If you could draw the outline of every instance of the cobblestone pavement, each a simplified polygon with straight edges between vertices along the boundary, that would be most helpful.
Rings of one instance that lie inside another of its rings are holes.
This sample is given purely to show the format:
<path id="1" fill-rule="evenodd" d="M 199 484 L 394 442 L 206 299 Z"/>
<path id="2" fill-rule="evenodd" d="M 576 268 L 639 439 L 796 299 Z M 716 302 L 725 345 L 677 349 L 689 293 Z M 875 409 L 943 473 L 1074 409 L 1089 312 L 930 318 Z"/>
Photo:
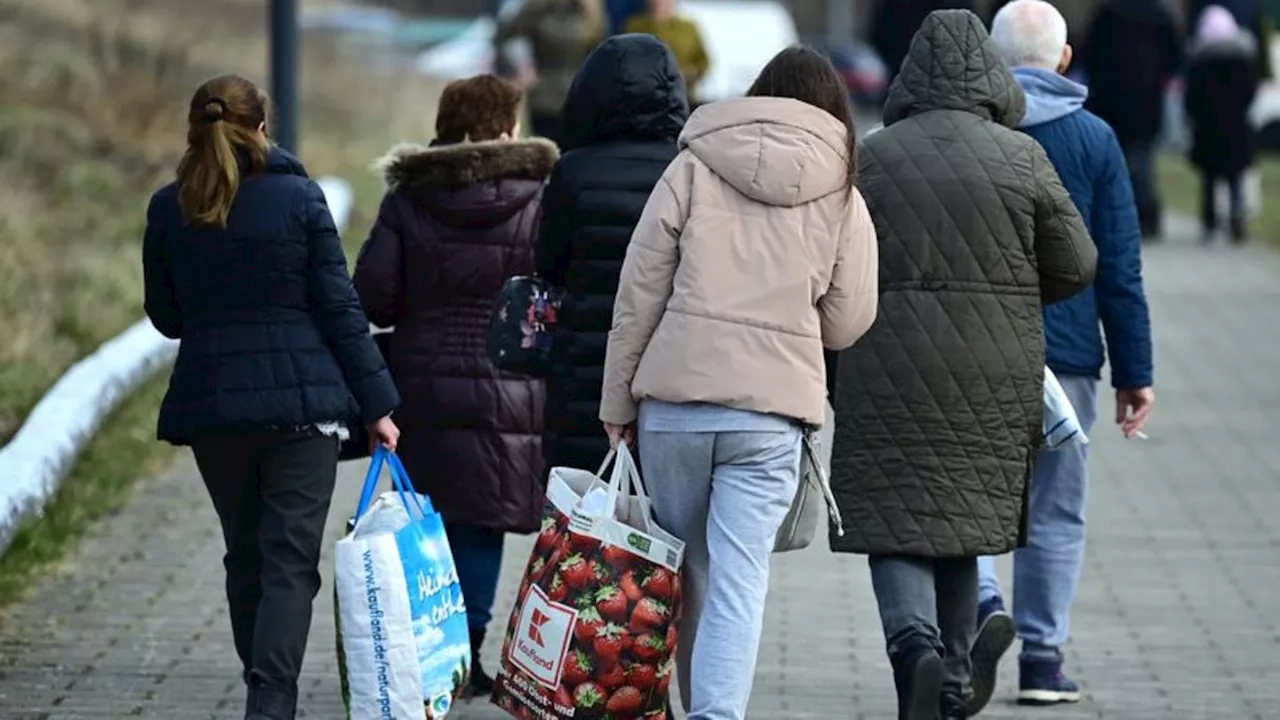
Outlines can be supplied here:
<path id="1" fill-rule="evenodd" d="M 986 718 L 1083 718 L 1274 718 L 1280 716 L 1280 633 L 1274 613 L 1280 588 L 1280 451 L 1273 429 L 1280 389 L 1272 369 L 1280 348 L 1280 256 L 1253 249 L 1203 248 L 1185 242 L 1152 247 L 1146 258 L 1157 332 L 1158 408 L 1148 441 L 1125 442 L 1104 423 L 1096 434 L 1089 557 L 1075 612 L 1069 669 L 1087 692 L 1079 706 L 1036 711 L 1012 705 L 1013 659 L 1008 657 L 998 696 Z M 127 509 L 96 526 L 65 569 L 40 584 L 0 627 L 0 718 L 7 720 L 143 717 L 237 719 L 242 698 L 221 597 L 220 543 L 213 513 L 188 458 L 167 476 L 143 484 Z M 892 718 L 892 684 L 863 559 L 834 556 L 820 547 L 777 559 L 751 718 Z M 328 587 L 317 604 L 312 645 L 302 686 L 306 718 L 340 718 Z M 363 467 L 345 468 L 331 528 L 336 533 L 340 513 L 350 512 Z M 527 542 L 511 542 L 502 597 L 509 604 L 512 578 L 524 559 Z M 456 715 L 463 720 L 487 720 L 501 715 L 479 701 Z M 1110 397 L 1104 394 L 1103 418 L 1110 413 Z"/>

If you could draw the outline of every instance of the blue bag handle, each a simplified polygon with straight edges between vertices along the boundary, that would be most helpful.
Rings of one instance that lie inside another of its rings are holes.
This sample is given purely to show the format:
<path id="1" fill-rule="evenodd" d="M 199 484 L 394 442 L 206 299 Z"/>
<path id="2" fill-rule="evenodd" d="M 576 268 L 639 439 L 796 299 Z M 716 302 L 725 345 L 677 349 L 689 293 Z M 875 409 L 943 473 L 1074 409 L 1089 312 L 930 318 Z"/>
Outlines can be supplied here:
<path id="1" fill-rule="evenodd" d="M 435 512 L 429 499 L 415 492 L 406 469 L 405 469 L 401 460 L 394 452 L 383 448 L 386 453 L 387 459 L 390 464 L 391 475 L 393 483 L 400 494 L 402 502 L 407 510 L 417 507 L 423 518 Z M 413 502 L 410 506 L 409 498 L 413 498 Z"/>
<path id="2" fill-rule="evenodd" d="M 361 494 L 353 519 L 353 523 L 358 521 L 368 510 L 376 490 L 382 467 L 386 461 L 385 447 L 379 445 L 372 454 L 371 459 L 366 475 Z"/>
<path id="3" fill-rule="evenodd" d="M 356 523 L 368 510 L 374 496 L 383 466 L 388 464 L 392 482 L 393 489 L 397 491 L 406 510 L 418 509 L 423 517 L 434 512 L 429 501 L 424 505 L 421 497 L 414 492 L 408 478 L 408 474 L 398 456 L 384 446 L 378 445 L 373 452 L 360 497 L 354 517 Z"/>

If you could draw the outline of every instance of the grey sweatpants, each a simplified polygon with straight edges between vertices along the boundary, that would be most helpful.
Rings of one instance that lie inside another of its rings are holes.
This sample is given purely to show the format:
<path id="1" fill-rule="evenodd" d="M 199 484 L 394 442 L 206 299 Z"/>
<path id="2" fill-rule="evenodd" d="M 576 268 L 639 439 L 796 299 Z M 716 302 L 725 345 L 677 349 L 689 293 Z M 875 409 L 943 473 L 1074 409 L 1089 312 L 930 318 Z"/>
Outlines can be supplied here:
<path id="1" fill-rule="evenodd" d="M 677 661 L 682 700 L 690 720 L 745 720 L 762 630 L 771 555 L 775 539 L 797 490 L 802 435 L 799 426 L 784 419 L 706 405 L 662 405 L 656 413 L 648 402 L 641 410 L 638 441 L 641 466 L 658 525 L 686 542 L 683 607 Z"/>

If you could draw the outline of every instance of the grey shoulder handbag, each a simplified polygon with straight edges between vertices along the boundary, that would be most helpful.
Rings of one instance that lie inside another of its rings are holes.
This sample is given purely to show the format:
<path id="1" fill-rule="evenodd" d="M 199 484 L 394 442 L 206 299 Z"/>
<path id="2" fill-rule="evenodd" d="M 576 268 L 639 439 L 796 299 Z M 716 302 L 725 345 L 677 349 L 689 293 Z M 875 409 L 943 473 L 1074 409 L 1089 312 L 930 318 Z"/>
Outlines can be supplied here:
<path id="1" fill-rule="evenodd" d="M 807 428 L 803 436 L 798 489 L 790 509 L 776 537 L 774 552 L 778 553 L 804 549 L 810 545 L 815 537 L 824 505 L 827 511 L 831 525 L 838 537 L 844 535 L 842 519 L 830 488 L 829 476 L 834 428 L 834 410 L 828 400 L 825 411 L 826 415 L 824 424 L 817 428 Z"/>

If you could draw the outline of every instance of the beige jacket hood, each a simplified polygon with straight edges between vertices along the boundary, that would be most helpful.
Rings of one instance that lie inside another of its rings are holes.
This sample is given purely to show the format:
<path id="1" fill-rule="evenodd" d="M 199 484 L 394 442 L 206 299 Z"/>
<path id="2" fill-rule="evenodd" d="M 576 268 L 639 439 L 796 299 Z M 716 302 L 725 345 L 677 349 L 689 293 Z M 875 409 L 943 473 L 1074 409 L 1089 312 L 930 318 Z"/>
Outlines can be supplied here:
<path id="1" fill-rule="evenodd" d="M 733 99 L 701 107 L 691 118 L 681 135 L 679 142 L 718 176 L 743 195 L 756 202 L 774 206 L 794 207 L 846 189 L 848 176 L 846 131 L 842 123 L 826 112 L 802 102 L 783 98 L 754 97 Z"/>
<path id="2" fill-rule="evenodd" d="M 679 139 L 682 149 L 653 192 L 631 239 L 620 280 L 606 357 L 601 420 L 625 425 L 636 418 L 638 401 L 648 398 L 677 403 L 704 402 L 791 418 L 814 426 L 823 423 L 826 382 L 823 349 L 840 350 L 852 345 L 870 326 L 876 315 L 878 258 L 874 228 L 860 193 L 848 186 L 848 141 L 845 127 L 831 115 L 797 100 L 758 97 L 729 100 L 702 106 L 693 115 Z"/>

